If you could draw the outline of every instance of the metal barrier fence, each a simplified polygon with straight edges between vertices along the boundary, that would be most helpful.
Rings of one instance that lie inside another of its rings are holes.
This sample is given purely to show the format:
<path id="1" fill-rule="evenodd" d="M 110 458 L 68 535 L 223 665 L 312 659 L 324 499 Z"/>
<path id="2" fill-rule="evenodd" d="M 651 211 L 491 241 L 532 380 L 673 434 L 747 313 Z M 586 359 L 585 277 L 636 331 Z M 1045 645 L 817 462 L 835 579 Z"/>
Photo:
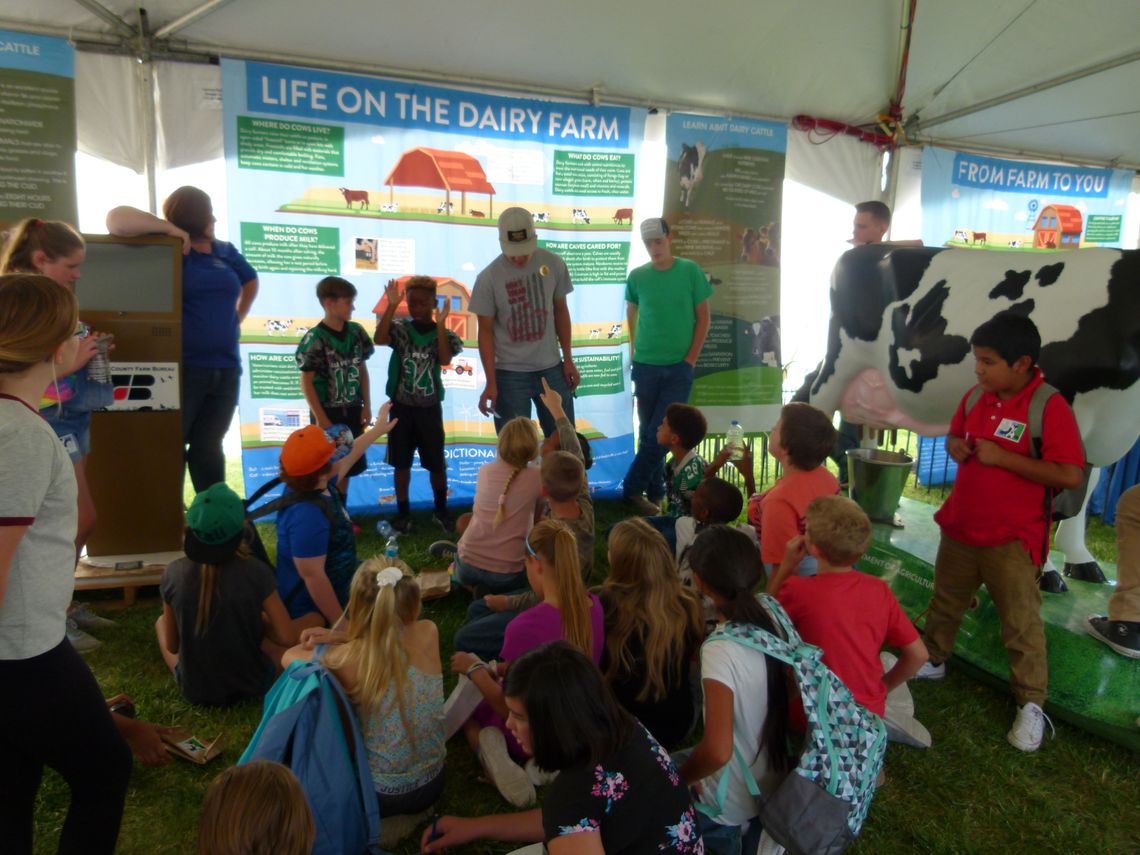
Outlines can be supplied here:
<path id="1" fill-rule="evenodd" d="M 949 492 L 956 472 L 956 463 L 945 453 L 944 438 L 923 437 L 909 430 L 893 429 L 880 433 L 879 446 L 887 450 L 903 452 L 916 460 L 905 486 L 907 493 L 923 500 L 940 504 Z M 746 443 L 753 453 L 755 482 L 758 492 L 767 489 L 782 473 L 782 466 L 769 452 L 768 433 L 760 433 L 747 438 Z M 725 434 L 710 434 L 698 445 L 698 454 L 706 461 L 712 461 L 725 445 Z M 727 463 L 717 475 L 743 490 L 744 479 L 734 466 Z M 795 389 L 783 389 L 783 398 L 786 403 L 792 399 Z M 835 465 L 829 460 L 826 465 L 834 472 Z"/>

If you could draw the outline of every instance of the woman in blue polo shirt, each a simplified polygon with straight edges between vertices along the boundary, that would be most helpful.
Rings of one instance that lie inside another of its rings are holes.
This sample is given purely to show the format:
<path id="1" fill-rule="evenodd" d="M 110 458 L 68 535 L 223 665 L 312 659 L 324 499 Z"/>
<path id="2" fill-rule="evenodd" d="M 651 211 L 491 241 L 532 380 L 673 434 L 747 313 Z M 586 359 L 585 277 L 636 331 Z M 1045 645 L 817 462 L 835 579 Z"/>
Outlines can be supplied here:
<path id="1" fill-rule="evenodd" d="M 222 444 L 237 405 L 241 366 L 238 349 L 239 327 L 250 308 L 258 290 L 257 274 L 233 244 L 215 239 L 211 198 L 197 187 L 183 186 L 174 191 L 163 204 L 164 220 L 130 206 L 117 207 L 107 214 L 107 228 L 112 234 L 127 237 L 156 233 L 177 236 L 183 243 L 182 312 L 182 421 L 186 458 L 195 492 L 199 492 L 225 479 L 225 462 Z"/>

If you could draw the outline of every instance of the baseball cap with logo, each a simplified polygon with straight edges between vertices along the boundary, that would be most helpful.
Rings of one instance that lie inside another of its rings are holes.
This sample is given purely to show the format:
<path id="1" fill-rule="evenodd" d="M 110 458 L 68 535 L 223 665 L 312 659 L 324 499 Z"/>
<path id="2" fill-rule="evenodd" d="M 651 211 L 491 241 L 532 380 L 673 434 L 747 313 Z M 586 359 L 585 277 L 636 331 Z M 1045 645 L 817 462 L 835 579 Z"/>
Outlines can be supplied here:
<path id="1" fill-rule="evenodd" d="M 498 221 L 500 245 L 504 255 L 517 257 L 533 254 L 537 247 L 537 238 L 532 214 L 526 209 L 519 207 L 506 208 L 501 214 Z"/>
<path id="2" fill-rule="evenodd" d="M 225 483 L 219 482 L 196 495 L 186 513 L 187 530 L 184 539 L 184 551 L 192 561 L 202 564 L 220 564 L 230 559 L 242 541 L 245 529 L 245 512 L 243 500 Z"/>
<path id="3" fill-rule="evenodd" d="M 669 226 L 666 220 L 660 217 L 653 217 L 645 220 L 641 223 L 640 228 L 641 237 L 643 241 L 648 241 L 666 237 L 670 232 Z"/>
<path id="4" fill-rule="evenodd" d="M 290 476 L 303 476 L 317 471 L 331 459 L 335 450 L 335 444 L 318 425 L 311 425 L 294 431 L 287 439 L 280 454 L 280 464 L 283 471 Z"/>

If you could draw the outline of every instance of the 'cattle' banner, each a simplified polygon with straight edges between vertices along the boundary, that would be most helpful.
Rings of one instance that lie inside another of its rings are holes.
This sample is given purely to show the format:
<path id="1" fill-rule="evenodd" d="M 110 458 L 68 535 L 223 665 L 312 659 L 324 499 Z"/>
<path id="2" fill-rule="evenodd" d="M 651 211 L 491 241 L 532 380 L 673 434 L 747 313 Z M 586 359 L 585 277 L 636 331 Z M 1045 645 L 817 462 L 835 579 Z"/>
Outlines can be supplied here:
<path id="1" fill-rule="evenodd" d="M 769 430 L 775 423 L 781 403 L 782 375 L 780 344 L 780 218 L 787 137 L 785 125 L 745 119 L 732 119 L 672 113 L 667 120 L 668 161 L 665 182 L 664 214 L 674 235 L 673 254 L 699 262 L 714 289 L 710 298 L 711 328 L 697 365 L 690 402 L 705 412 L 711 433 L 724 433 L 735 418 L 751 433 Z"/>
<path id="2" fill-rule="evenodd" d="M 645 111 L 519 98 L 310 69 L 227 60 L 222 62 L 230 235 L 260 276 L 260 293 L 242 329 L 240 346 L 244 372 L 240 408 L 245 484 L 249 492 L 277 474 L 279 447 L 291 431 L 309 422 L 294 355 L 299 339 L 324 316 L 313 292 L 324 275 L 341 275 L 357 286 L 356 320 L 372 335 L 387 281 L 421 273 L 437 278 L 438 296 L 451 302 L 447 325 L 464 341 L 464 351 L 442 370 L 449 490 L 456 503 L 471 502 L 478 468 L 496 456 L 494 424 L 477 410 L 485 379 L 477 348 L 477 319 L 467 306 L 477 274 L 500 253 L 496 220 L 502 209 L 517 205 L 535 212 L 540 245 L 565 259 L 575 288 L 569 298 L 575 361 L 582 377 L 575 404 L 578 430 L 590 438 L 595 463 L 589 474 L 592 487 L 600 495 L 614 495 L 632 458 L 631 400 L 624 367 L 623 288 L 628 265 L 636 150 L 643 136 Z M 363 512 L 394 500 L 392 470 L 384 464 L 383 440 L 368 453 L 369 471 L 350 482 L 349 509 Z M 390 348 L 380 345 L 368 364 L 373 414 L 383 401 Z M 429 478 L 417 465 L 412 470 L 411 499 L 414 507 L 431 506 Z M 402 304 L 395 319 L 408 317 Z"/>
<path id="3" fill-rule="evenodd" d="M 921 194 L 924 244 L 930 245 L 965 246 L 995 250 L 1047 250 L 1102 246 L 1119 247 L 1132 174 L 1125 170 L 1078 167 L 1070 165 L 999 159 L 927 146 L 923 151 Z"/>
<path id="4" fill-rule="evenodd" d="M 74 84 L 75 49 L 66 39 L 0 30 L 0 224 L 11 223 L 29 217 L 78 222 L 75 173 L 76 130 Z"/>

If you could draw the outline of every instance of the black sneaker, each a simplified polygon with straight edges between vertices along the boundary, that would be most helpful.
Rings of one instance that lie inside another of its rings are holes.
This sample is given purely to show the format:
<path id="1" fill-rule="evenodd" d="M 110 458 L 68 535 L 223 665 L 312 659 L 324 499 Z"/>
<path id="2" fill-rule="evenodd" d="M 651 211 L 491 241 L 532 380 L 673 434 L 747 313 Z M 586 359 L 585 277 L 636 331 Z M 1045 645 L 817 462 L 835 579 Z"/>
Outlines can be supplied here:
<path id="1" fill-rule="evenodd" d="M 429 553 L 434 557 L 452 559 L 457 553 L 457 546 L 454 542 L 443 540 L 439 540 L 432 543 L 428 549 Z"/>
<path id="2" fill-rule="evenodd" d="M 1107 645 L 1118 653 L 1129 658 L 1140 659 L 1140 622 L 1132 621 L 1114 621 L 1103 615 L 1089 615 L 1086 619 L 1086 630 L 1090 635 Z"/>
<path id="3" fill-rule="evenodd" d="M 391 528 L 398 533 L 405 534 L 411 531 L 413 527 L 413 523 L 412 518 L 407 514 L 397 516 L 390 521 Z"/>
<path id="4" fill-rule="evenodd" d="M 437 510 L 433 512 L 433 520 L 447 533 L 453 532 L 455 528 L 455 520 L 447 510 Z"/>

